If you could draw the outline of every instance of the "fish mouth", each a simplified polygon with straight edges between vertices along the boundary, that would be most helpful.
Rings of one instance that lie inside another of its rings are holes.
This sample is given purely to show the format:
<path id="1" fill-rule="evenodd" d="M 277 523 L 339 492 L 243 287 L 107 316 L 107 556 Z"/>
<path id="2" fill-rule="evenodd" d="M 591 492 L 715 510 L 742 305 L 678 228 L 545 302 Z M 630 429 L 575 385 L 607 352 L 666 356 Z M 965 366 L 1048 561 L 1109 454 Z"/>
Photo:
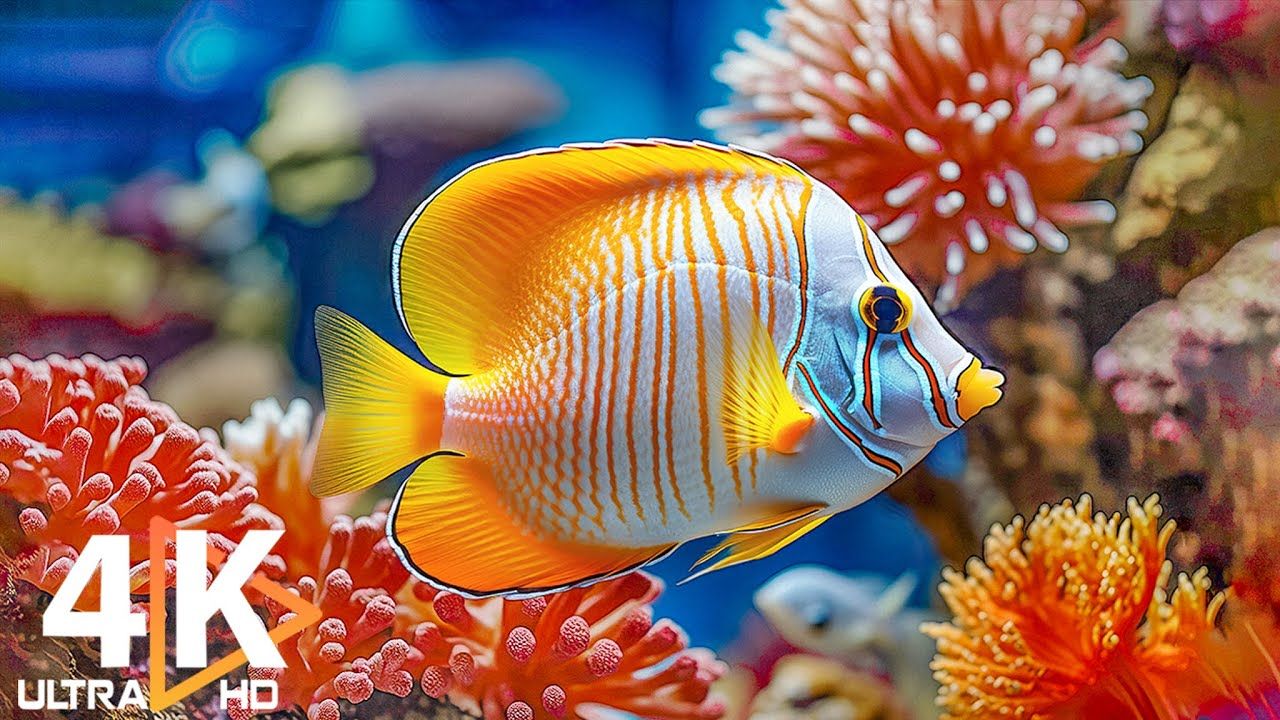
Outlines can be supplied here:
<path id="1" fill-rule="evenodd" d="M 1005 381 L 1005 376 L 997 370 L 986 367 L 975 357 L 960 375 L 957 382 L 957 390 L 956 409 L 962 421 L 968 421 L 982 410 L 993 405 L 1000 400 L 1003 394 L 1000 388 Z"/>

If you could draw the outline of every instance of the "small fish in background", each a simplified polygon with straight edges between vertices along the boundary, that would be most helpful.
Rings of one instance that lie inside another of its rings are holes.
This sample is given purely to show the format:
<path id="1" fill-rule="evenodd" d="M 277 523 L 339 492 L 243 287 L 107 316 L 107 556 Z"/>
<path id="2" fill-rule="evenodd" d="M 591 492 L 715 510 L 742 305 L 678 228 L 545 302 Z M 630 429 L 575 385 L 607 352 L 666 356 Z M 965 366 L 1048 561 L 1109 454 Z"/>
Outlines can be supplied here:
<path id="1" fill-rule="evenodd" d="M 847 576 L 819 566 L 796 566 L 776 576 L 757 591 L 754 597 L 755 606 L 780 635 L 798 648 L 840 661 L 852 667 L 883 670 L 888 673 L 899 696 L 911 710 L 915 720 L 929 720 L 939 716 L 935 701 L 937 686 L 928 667 L 935 648 L 933 640 L 919 632 L 921 622 L 936 621 L 940 617 L 927 611 L 908 608 L 907 603 L 918 582 L 914 574 L 905 574 L 891 583 L 877 576 L 864 575 Z"/>
<path id="2" fill-rule="evenodd" d="M 789 163 L 759 153 L 702 143 L 619 141 L 533 151 L 478 164 L 440 188 L 408 221 L 392 253 L 392 279 L 398 312 L 410 336 L 439 371 L 424 368 L 347 315 L 322 307 L 316 317 L 327 413 L 311 491 L 327 496 L 359 490 L 421 460 L 394 500 L 387 533 L 405 565 L 422 580 L 472 597 L 540 594 L 613 577 L 659 560 L 692 538 L 729 535 L 700 561 L 709 571 L 772 554 L 838 513 L 872 497 L 923 458 L 935 443 L 999 398 L 1003 375 L 986 368 L 948 333 L 863 220 L 831 190 Z"/>

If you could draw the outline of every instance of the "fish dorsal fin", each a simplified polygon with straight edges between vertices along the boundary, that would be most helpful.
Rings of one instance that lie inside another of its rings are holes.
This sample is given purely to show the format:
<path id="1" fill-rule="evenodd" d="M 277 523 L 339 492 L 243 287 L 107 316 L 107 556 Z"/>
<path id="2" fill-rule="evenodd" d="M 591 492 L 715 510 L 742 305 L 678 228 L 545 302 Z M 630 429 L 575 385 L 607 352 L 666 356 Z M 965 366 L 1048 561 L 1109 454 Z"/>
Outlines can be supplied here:
<path id="1" fill-rule="evenodd" d="M 685 579 L 683 583 L 712 572 L 746 562 L 766 557 L 775 553 L 824 523 L 831 515 L 816 515 L 822 509 L 819 505 L 796 520 L 765 530 L 741 530 L 733 532 L 702 556 L 694 565 L 695 570 L 725 552 L 723 557 Z"/>
<path id="2" fill-rule="evenodd" d="M 732 465 L 744 454 L 761 447 L 783 453 L 794 453 L 814 422 L 814 418 L 799 405 L 790 391 L 771 337 L 757 317 L 749 315 L 733 324 L 732 347 L 728 350 L 722 407 L 722 424 L 724 428 L 727 462 Z"/>
<path id="3" fill-rule="evenodd" d="M 809 182 L 809 177 L 790 163 L 751 151 L 699 142 L 649 140 L 567 145 L 500 158 L 473 166 L 444 185 L 422 204 L 402 229 L 393 253 L 392 282 L 399 314 L 410 335 L 431 362 L 451 374 L 472 374 L 494 367 L 516 343 L 511 330 L 530 313 L 529 287 L 538 283 L 563 282 L 573 268 L 567 268 L 557 277 L 526 277 L 530 258 L 566 232 L 567 220 L 588 217 L 592 210 L 644 192 L 663 183 L 691 177 L 728 174 L 788 177 Z"/>

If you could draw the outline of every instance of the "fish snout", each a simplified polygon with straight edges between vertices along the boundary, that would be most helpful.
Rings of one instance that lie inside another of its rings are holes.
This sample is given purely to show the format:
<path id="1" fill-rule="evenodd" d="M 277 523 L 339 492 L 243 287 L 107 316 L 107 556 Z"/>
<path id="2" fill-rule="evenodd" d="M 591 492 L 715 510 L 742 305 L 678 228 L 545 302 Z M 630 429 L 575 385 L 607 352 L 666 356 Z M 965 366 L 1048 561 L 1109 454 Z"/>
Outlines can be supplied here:
<path id="1" fill-rule="evenodd" d="M 957 394 L 956 407 L 961 419 L 966 422 L 982 410 L 993 405 L 1001 399 L 1003 392 L 999 389 L 1005 380 L 1004 375 L 995 369 L 984 367 L 978 359 L 974 358 L 969 365 L 960 375 L 956 386 Z"/>

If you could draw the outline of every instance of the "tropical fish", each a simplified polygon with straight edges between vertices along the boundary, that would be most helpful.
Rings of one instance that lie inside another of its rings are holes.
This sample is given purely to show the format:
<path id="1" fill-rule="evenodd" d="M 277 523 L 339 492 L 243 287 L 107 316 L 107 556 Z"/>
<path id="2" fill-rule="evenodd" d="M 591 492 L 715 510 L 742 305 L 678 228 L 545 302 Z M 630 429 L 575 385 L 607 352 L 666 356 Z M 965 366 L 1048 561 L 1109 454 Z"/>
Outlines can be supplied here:
<path id="1" fill-rule="evenodd" d="M 435 192 L 410 216 L 391 257 L 394 298 L 403 326 L 436 370 L 422 366 L 340 311 L 322 307 L 315 315 L 327 412 L 311 489 L 320 496 L 367 487 L 420 460 L 394 500 L 387 529 L 391 544 L 418 578 L 471 596 L 534 595 L 615 576 L 654 562 L 695 537 L 729 534 L 702 562 L 711 570 L 773 553 L 839 512 L 872 497 L 922 458 L 933 444 L 1000 397 L 1001 374 L 984 367 L 946 331 L 864 221 L 830 189 L 783 160 L 735 148 L 657 140 L 566 146 L 500 158 L 471 167 Z"/>
<path id="2" fill-rule="evenodd" d="M 917 578 L 908 572 L 890 583 L 877 576 L 869 575 L 846 576 L 826 568 L 806 565 L 790 568 L 771 579 L 755 593 L 754 602 L 757 609 L 783 638 L 800 649 L 837 660 L 849 666 L 887 671 L 900 697 L 909 705 L 916 720 L 939 717 L 936 705 L 937 686 L 928 667 L 935 649 L 934 642 L 919 631 L 920 623 L 939 619 L 933 613 L 907 607 L 907 603 L 917 584 Z"/>

